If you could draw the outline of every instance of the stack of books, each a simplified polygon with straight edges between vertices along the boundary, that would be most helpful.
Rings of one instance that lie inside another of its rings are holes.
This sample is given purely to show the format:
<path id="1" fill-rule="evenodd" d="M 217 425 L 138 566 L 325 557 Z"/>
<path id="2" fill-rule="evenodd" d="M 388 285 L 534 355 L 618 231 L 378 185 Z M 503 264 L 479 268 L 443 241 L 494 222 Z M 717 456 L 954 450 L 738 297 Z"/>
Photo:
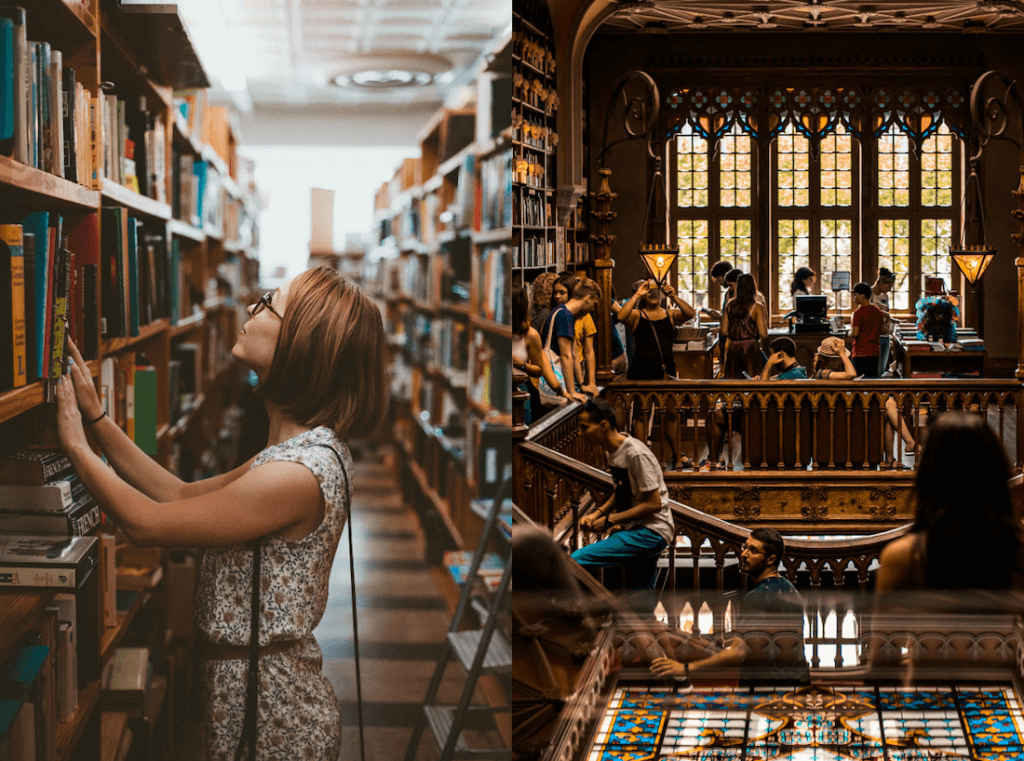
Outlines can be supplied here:
<path id="1" fill-rule="evenodd" d="M 101 524 L 102 514 L 97 503 L 80 480 L 67 457 L 60 450 L 27 448 L 0 462 L 0 532 L 8 534 L 49 534 L 66 537 L 84 536 Z"/>

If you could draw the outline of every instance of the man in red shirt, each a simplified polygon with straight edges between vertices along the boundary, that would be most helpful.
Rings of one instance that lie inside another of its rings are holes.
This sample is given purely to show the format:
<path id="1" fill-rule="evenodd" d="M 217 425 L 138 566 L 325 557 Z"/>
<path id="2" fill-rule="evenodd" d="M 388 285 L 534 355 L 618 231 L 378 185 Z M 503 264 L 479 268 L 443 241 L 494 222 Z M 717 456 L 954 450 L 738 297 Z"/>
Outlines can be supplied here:
<path id="1" fill-rule="evenodd" d="M 853 348 L 852 355 L 852 362 L 860 377 L 878 377 L 880 348 L 880 337 L 885 327 L 885 313 L 871 303 L 872 289 L 869 284 L 862 282 L 853 287 L 853 301 L 858 307 L 854 313 L 852 323 Z"/>

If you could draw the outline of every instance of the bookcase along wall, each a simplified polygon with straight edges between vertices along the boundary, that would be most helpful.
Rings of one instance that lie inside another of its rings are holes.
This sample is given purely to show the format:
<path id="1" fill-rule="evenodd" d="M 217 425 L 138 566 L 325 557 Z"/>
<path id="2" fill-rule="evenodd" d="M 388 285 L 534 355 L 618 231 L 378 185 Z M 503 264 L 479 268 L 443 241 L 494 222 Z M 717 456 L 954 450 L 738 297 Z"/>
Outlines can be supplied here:
<path id="1" fill-rule="evenodd" d="M 173 6 L 116 6 L 93 0 L 36 0 L 26 4 L 26 40 L 48 43 L 52 62 L 59 51 L 63 69 L 74 69 L 76 104 L 70 111 L 83 120 L 70 127 L 76 139 L 74 174 L 50 164 L 40 169 L 21 152 L 0 156 L 0 224 L 17 223 L 46 211 L 43 233 L 60 218 L 68 249 L 74 253 L 69 327 L 113 416 L 156 460 L 187 480 L 236 465 L 231 443 L 237 443 L 237 398 L 243 385 L 241 368 L 231 361 L 230 348 L 258 282 L 258 210 L 251 169 L 236 153 L 238 132 L 227 110 L 206 104 L 206 80 Z M 53 759 L 111 759 L 123 749 L 124 729 L 133 723 L 98 709 L 100 671 L 127 633 L 157 642 L 152 659 L 160 677 L 149 694 L 151 714 L 147 723 L 134 723 L 135 742 L 146 744 L 174 696 L 174 674 L 182 670 L 181 637 L 192 637 L 190 617 L 177 607 L 192 592 L 173 568 L 194 565 L 187 553 L 136 550 L 130 546 L 118 547 L 118 556 L 168 571 L 166 582 L 119 595 L 115 626 L 105 626 L 99 568 L 78 589 L 78 708 L 72 721 L 59 724 Z M 7 457 L 27 444 L 54 445 L 53 405 L 46 403 L 46 382 L 30 373 L 22 385 L 0 384 L 0 457 Z M 54 590 L 0 588 L 0 663 L 44 616 Z M 159 743 L 171 741 L 165 723 Z"/>
<path id="2" fill-rule="evenodd" d="M 453 612 L 460 592 L 445 564 L 446 551 L 473 552 L 485 524 L 476 497 L 493 497 L 505 475 L 511 472 L 511 372 L 510 275 L 513 240 L 512 213 L 511 35 L 506 35 L 495 44 L 478 76 L 475 108 L 441 108 L 419 134 L 420 157 L 405 160 L 391 180 L 380 187 L 375 198 L 373 245 L 360 267 L 366 285 L 376 297 L 384 315 L 392 372 L 392 417 L 397 463 L 404 499 L 417 512 L 427 539 L 427 557 L 441 591 Z M 508 699 L 491 683 L 485 690 L 493 706 Z"/>

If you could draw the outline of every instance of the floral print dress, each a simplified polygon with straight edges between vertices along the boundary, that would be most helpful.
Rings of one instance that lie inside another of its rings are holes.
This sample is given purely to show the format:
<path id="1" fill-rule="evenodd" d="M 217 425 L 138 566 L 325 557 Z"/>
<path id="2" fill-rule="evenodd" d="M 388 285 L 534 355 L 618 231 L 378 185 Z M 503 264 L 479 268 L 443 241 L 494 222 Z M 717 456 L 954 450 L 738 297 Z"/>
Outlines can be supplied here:
<path id="1" fill-rule="evenodd" d="M 322 445 L 328 445 L 341 455 L 350 474 L 353 467 L 349 451 L 328 427 L 319 427 L 261 451 L 251 468 L 273 461 L 301 462 L 317 477 L 325 500 L 325 515 L 319 527 L 302 539 L 290 541 L 276 535 L 265 536 L 262 547 L 260 645 L 283 640 L 301 640 L 301 644 L 260 658 L 258 715 L 257 758 L 263 760 L 336 759 L 340 753 L 341 717 L 337 697 L 322 670 L 322 652 L 312 633 L 325 611 L 332 563 L 350 508 L 345 499 L 344 475 L 334 454 Z M 252 578 L 252 552 L 249 544 L 207 549 L 201 565 L 195 620 L 201 635 L 214 644 L 249 645 Z M 209 761 L 232 761 L 244 722 L 248 658 L 204 661 L 201 672 L 205 739 Z"/>

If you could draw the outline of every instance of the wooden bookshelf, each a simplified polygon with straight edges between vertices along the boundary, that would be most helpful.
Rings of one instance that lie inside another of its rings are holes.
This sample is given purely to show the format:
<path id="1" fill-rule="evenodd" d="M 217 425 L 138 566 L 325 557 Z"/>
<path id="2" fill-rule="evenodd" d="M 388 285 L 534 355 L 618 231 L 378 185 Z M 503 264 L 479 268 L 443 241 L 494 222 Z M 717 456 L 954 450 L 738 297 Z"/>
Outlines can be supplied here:
<path id="1" fill-rule="evenodd" d="M 174 10 L 118 10 L 118 4 L 91 0 L 36 0 L 26 6 L 28 39 L 48 42 L 92 98 L 100 97 L 100 82 L 112 81 L 130 119 L 139 117 L 144 96 L 146 112 L 163 125 L 163 143 L 154 150 L 163 155 L 166 173 L 143 194 L 103 176 L 105 146 L 97 146 L 100 177 L 97 190 L 0 155 L 0 205 L 8 223 L 38 211 L 59 214 L 72 251 L 93 248 L 104 257 L 104 208 L 118 207 L 141 224 L 138 242 L 139 276 L 144 247 L 148 262 L 176 263 L 157 284 L 165 291 L 140 305 L 138 335 L 116 337 L 117 327 L 101 333 L 103 309 L 115 297 L 97 271 L 96 325 L 90 326 L 98 336 L 98 356 L 87 363 L 90 374 L 99 380 L 104 362 L 142 353 L 157 369 L 157 462 L 197 461 L 207 445 L 202 432 L 220 430 L 232 397 L 240 390 L 229 351 L 237 331 L 238 307 L 217 288 L 218 265 L 238 261 L 227 277 L 236 298 L 247 298 L 258 286 L 258 202 L 249 167 L 215 154 L 201 121 L 191 131 L 175 105 L 175 94 L 163 51 L 184 52 L 182 28 Z M 130 610 L 119 612 L 117 625 L 106 630 L 91 601 L 98 595 L 98 570 L 80 591 L 76 637 L 80 678 L 79 705 L 73 720 L 57 726 L 58 760 L 109 758 L 117 749 L 126 725 L 124 718 L 111 724 L 98 710 L 100 670 L 133 625 L 151 593 L 141 592 Z M 213 220 L 227 216 L 221 206 L 229 201 L 245 211 L 245 226 L 236 223 L 227 246 L 217 240 L 227 232 L 221 223 L 210 229 L 173 218 L 172 148 L 183 147 L 197 160 L 205 160 L 220 173 L 223 193 L 211 193 L 207 208 Z M 26 444 L 54 445 L 53 406 L 45 403 L 45 381 L 36 381 L 15 389 L 0 387 L 0 456 L 7 456 Z M 0 588 L 0 663 L 6 660 L 36 625 L 57 590 Z M 169 362 L 181 342 L 198 343 L 201 367 L 190 410 L 170 421 L 171 389 Z M 170 318 L 172 281 L 178 281 L 182 320 Z M 161 703 L 176 701 L 166 681 L 153 692 Z M 172 259 L 172 243 L 180 247 L 178 260 Z M 194 480 L 192 470 L 179 474 L 186 481 Z M 154 593 L 150 605 L 161 604 L 162 596 Z M 192 313 L 193 296 L 200 311 Z M 174 24 L 153 23 L 157 17 Z M 233 149 L 237 136 L 228 137 Z"/>

